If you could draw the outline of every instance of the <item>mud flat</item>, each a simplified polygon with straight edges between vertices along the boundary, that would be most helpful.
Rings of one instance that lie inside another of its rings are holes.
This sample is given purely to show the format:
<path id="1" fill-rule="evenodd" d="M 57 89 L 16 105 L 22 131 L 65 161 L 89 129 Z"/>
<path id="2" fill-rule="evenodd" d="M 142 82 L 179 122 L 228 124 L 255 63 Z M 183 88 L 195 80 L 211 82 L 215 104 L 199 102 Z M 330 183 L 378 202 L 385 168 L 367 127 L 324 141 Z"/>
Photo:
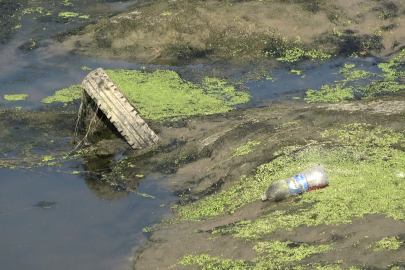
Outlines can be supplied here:
<path id="1" fill-rule="evenodd" d="M 291 61 L 298 58 L 315 59 L 339 55 L 350 55 L 354 53 L 364 56 L 375 55 L 385 57 L 396 51 L 405 45 L 404 4 L 400 1 L 353 1 L 341 0 L 283 1 L 271 0 L 249 1 L 213 1 L 178 0 L 174 1 L 158 1 L 100 21 L 76 32 L 59 36 L 58 40 L 63 46 L 65 50 L 76 54 L 149 63 L 174 65 L 185 63 L 207 61 L 230 61 L 234 63 L 247 63 L 273 57 Z"/>
<path id="2" fill-rule="evenodd" d="M 319 267 L 323 269 L 360 269 L 370 267 L 402 269 L 405 252 L 403 228 L 405 216 L 403 201 L 405 196 L 404 167 L 405 156 L 404 111 L 397 108 L 399 102 L 405 102 L 403 95 L 379 98 L 339 105 L 304 104 L 300 102 L 273 103 L 271 107 L 233 110 L 228 112 L 203 116 L 192 116 L 174 121 L 148 121 L 161 139 L 160 144 L 147 150 L 133 151 L 110 131 L 105 130 L 101 140 L 82 151 L 86 176 L 105 183 L 104 191 L 99 187 L 94 191 L 98 196 L 119 197 L 135 190 L 142 174 L 160 173 L 168 176 L 167 183 L 180 198 L 178 202 L 171 206 L 173 213 L 158 224 L 143 230 L 151 234 L 149 243 L 134 254 L 134 269 L 311 269 Z M 2 134 L 11 151 L 20 151 L 29 156 L 22 160 L 2 160 L 2 167 L 35 166 L 57 165 L 59 157 L 50 155 L 45 157 L 32 155 L 36 149 L 52 149 L 51 137 L 70 133 L 73 126 L 75 112 L 66 108 L 66 112 L 41 111 L 37 112 L 3 111 Z M 328 187 L 278 202 L 261 202 L 260 196 L 272 181 L 281 179 L 318 164 L 325 166 L 330 179 Z M 30 122 L 30 138 L 39 142 L 32 146 L 26 138 L 14 136 L 22 130 L 9 130 L 11 120 L 14 127 L 27 127 L 25 123 Z M 126 150 L 125 159 L 119 160 L 104 158 Z M 99 164 L 108 169 L 100 173 L 100 167 L 93 167 L 95 158 Z M 111 191 L 111 186 L 120 187 L 121 191 Z M 59 122 L 60 117 L 71 119 L 64 123 Z"/>

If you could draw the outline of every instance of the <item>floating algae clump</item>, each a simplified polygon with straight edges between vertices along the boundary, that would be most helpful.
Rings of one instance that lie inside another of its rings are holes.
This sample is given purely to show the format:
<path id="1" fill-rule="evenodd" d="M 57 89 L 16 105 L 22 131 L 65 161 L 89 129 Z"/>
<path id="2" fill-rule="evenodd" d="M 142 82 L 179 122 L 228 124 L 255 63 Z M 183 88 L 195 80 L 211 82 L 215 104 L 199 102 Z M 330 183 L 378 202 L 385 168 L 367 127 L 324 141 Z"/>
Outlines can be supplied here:
<path id="1" fill-rule="evenodd" d="M 73 85 L 68 88 L 56 91 L 54 95 L 48 97 L 42 100 L 42 102 L 47 103 L 57 102 L 61 102 L 65 104 L 74 101 L 72 100 L 80 99 L 81 97 L 82 86 L 80 85 Z"/>
<path id="2" fill-rule="evenodd" d="M 142 71 L 132 70 L 107 70 L 108 74 L 143 117 L 151 119 L 177 118 L 200 114 L 205 115 L 217 113 L 223 113 L 232 110 L 231 106 L 247 102 L 251 99 L 249 93 L 236 91 L 234 87 L 221 80 L 206 77 L 201 85 L 194 84 L 190 82 L 183 81 L 176 72 L 168 70 L 157 70 L 151 73 Z"/>
<path id="3" fill-rule="evenodd" d="M 294 48 L 285 51 L 284 57 L 280 57 L 276 59 L 279 61 L 286 62 L 296 62 L 305 58 L 314 59 L 319 59 L 321 60 L 328 59 L 332 56 L 331 55 L 316 51 L 317 50 L 306 51 L 300 48 Z"/>
<path id="4" fill-rule="evenodd" d="M 4 95 L 4 99 L 8 101 L 17 101 L 24 100 L 30 95 L 26 94 L 14 94 L 10 95 Z"/>
<path id="5" fill-rule="evenodd" d="M 62 12 L 57 15 L 60 17 L 67 18 L 71 17 L 75 17 L 79 16 L 79 13 L 71 12 Z"/>
<path id="6" fill-rule="evenodd" d="M 347 64 L 338 72 L 345 78 L 333 85 L 323 85 L 321 91 L 310 89 L 306 92 L 306 96 L 305 100 L 309 103 L 320 102 L 346 102 L 354 99 L 356 94 L 362 98 L 370 98 L 387 93 L 393 93 L 405 89 L 405 86 L 401 80 L 405 75 L 405 71 L 402 71 L 404 62 L 400 61 L 405 55 L 405 48 L 395 57 L 385 63 L 381 63 L 377 65 L 381 72 L 375 73 L 363 70 L 357 69 L 355 64 Z M 364 85 L 364 81 L 369 82 Z"/>

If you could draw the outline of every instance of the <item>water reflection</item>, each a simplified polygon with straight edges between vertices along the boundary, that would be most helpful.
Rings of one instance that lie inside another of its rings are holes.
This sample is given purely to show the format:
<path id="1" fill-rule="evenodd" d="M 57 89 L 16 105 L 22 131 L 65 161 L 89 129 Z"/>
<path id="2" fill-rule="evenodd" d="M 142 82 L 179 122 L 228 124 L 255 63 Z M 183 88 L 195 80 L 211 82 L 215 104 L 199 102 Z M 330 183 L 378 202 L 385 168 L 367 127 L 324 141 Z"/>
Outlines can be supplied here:
<path id="1" fill-rule="evenodd" d="M 110 156 L 99 157 L 85 157 L 83 165 L 85 182 L 88 188 L 98 197 L 105 200 L 118 200 L 127 197 L 131 193 L 135 193 L 140 184 L 146 177 L 142 174 L 130 167 L 120 167 L 116 162 L 115 155 L 108 155 Z"/>
<path id="2" fill-rule="evenodd" d="M 167 208 L 159 207 L 163 204 L 169 205 L 174 198 L 165 186 L 163 178 L 146 177 L 147 181 L 139 183 L 137 188 L 142 192 L 153 195 L 157 199 L 145 198 L 132 193 L 112 191 L 89 179 L 83 180 L 81 176 L 61 173 L 47 168 L 38 168 L 28 172 L 0 169 L 0 174 L 3 178 L 0 182 L 0 223 L 2 230 L 0 237 L 0 259 L 2 269 L 106 269 L 126 269 L 131 267 L 130 257 L 134 248 L 144 243 L 147 235 L 142 232 L 142 228 L 150 226 L 158 220 L 167 212 Z M 69 171 L 72 164 L 64 164 L 60 170 Z M 117 200 L 120 195 L 125 195 Z"/>

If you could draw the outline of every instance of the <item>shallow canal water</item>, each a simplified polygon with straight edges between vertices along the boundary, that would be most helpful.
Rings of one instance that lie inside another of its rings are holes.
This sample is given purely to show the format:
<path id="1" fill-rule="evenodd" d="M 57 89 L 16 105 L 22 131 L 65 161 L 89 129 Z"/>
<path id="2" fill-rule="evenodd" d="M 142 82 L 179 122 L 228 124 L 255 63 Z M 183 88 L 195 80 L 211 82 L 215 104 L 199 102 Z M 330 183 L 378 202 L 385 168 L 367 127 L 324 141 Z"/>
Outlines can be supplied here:
<path id="1" fill-rule="evenodd" d="M 2 269 L 126 269 L 131 267 L 130 259 L 134 249 L 146 242 L 148 234 L 141 230 L 151 225 L 170 212 L 169 206 L 177 199 L 164 184 L 165 175 L 149 175 L 140 184 L 136 191 L 154 196 L 155 199 L 138 196 L 132 193 L 125 194 L 119 198 L 109 199 L 94 192 L 94 187 L 79 174 L 71 174 L 72 171 L 84 171 L 81 164 L 67 162 L 60 168 L 41 168 L 25 170 L 0 169 L 0 227 L 3 231 L 0 235 L 0 264 Z M 104 60 L 65 54 L 50 37 L 63 30 L 68 30 L 89 22 L 86 18 L 94 19 L 124 10 L 143 1 L 130 1 L 119 3 L 90 0 L 88 1 L 62 1 L 73 5 L 53 7 L 50 11 L 50 5 L 55 1 L 45 2 L 43 11 L 23 14 L 20 22 L 16 23 L 16 30 L 0 47 L 0 108 L 13 108 L 19 106 L 24 110 L 36 110 L 42 106 L 41 100 L 59 90 L 81 82 L 88 72 L 81 67 L 113 69 L 138 69 L 142 65 L 123 61 Z M 261 106 L 272 100 L 299 96 L 308 88 L 319 89 L 323 84 L 334 81 L 338 69 L 343 65 L 344 60 L 329 60 L 320 65 L 310 65 L 302 68 L 305 78 L 286 69 L 273 73 L 274 80 L 261 80 L 245 83 L 253 97 L 248 106 Z M 62 12 L 77 12 L 84 20 L 74 20 L 69 17 L 63 17 L 58 20 L 51 16 L 43 16 L 47 11 L 57 15 Z M 25 101 L 7 101 L 2 97 L 6 94 L 30 94 Z M 364 66 L 372 71 L 375 59 L 370 58 L 360 60 Z M 179 67 L 160 67 L 177 69 L 189 75 L 196 66 Z M 22 9 L 41 7 L 29 1 L 21 1 Z"/>
<path id="2" fill-rule="evenodd" d="M 163 177 L 148 176 L 140 185 L 137 190 L 156 197 L 156 199 L 146 198 L 129 193 L 115 200 L 109 200 L 98 197 L 98 193 L 93 193 L 83 178 L 66 173 L 51 171 L 44 168 L 27 171 L 18 171 L 6 169 L 0 169 L 1 180 L 0 189 L 0 222 L 2 230 L 1 237 L 0 258 L 2 269 L 130 269 L 132 252 L 147 240 L 147 233 L 142 232 L 142 228 L 150 226 L 161 218 L 168 210 L 168 206 L 175 198 L 165 186 Z M 69 172 L 68 164 L 65 164 L 63 169 Z"/>

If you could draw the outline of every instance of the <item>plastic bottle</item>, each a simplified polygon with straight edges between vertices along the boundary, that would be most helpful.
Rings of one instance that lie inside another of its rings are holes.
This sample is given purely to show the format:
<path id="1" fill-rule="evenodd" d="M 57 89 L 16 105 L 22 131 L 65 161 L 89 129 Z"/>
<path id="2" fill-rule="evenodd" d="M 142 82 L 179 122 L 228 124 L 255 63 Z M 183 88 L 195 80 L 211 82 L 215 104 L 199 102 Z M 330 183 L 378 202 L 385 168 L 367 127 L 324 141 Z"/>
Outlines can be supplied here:
<path id="1" fill-rule="evenodd" d="M 325 187 L 329 184 L 329 180 L 323 166 L 317 166 L 306 170 L 298 174 L 286 179 L 273 182 L 267 190 L 265 194 L 261 196 L 262 201 L 270 200 L 279 201 L 291 196 L 302 193 L 308 191 Z"/>

